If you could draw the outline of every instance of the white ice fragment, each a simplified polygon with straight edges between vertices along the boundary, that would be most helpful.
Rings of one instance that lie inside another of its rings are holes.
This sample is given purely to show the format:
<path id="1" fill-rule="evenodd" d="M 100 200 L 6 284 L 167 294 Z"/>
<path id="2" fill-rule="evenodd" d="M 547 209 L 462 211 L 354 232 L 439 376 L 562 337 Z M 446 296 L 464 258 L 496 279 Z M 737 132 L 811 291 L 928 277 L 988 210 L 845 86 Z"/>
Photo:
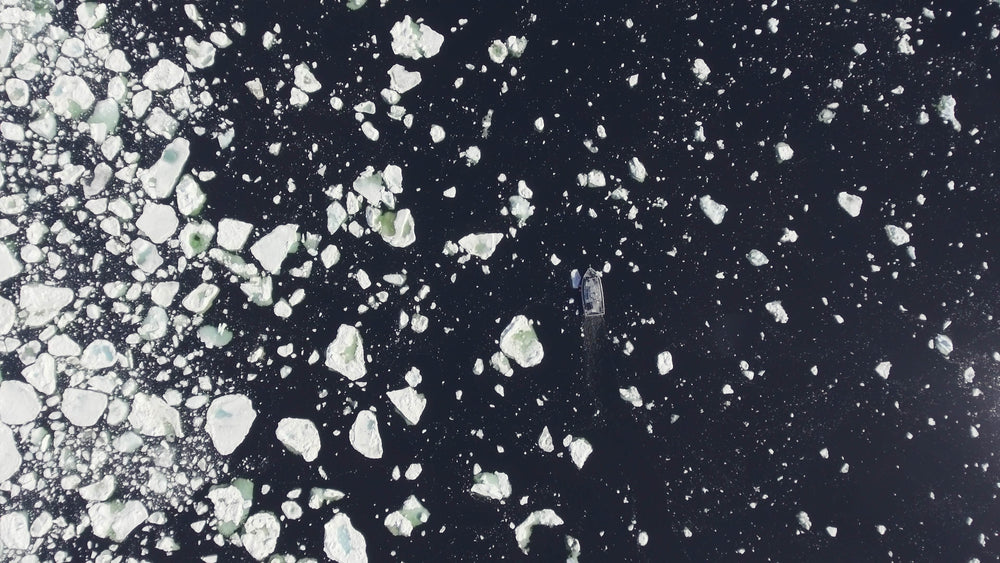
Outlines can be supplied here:
<path id="1" fill-rule="evenodd" d="M 404 418 L 409 425 L 417 425 L 426 406 L 427 402 L 425 396 L 418 392 L 412 387 L 407 386 L 401 389 L 390 391 L 386 394 L 396 409 Z"/>
<path id="2" fill-rule="evenodd" d="M 885 231 L 888 238 L 891 243 L 896 246 L 900 246 L 910 242 L 910 235 L 902 228 L 891 224 L 885 226 Z"/>
<path id="3" fill-rule="evenodd" d="M 328 345 L 325 355 L 325 366 L 340 373 L 352 381 L 355 381 L 365 376 L 366 370 L 362 338 L 358 330 L 353 326 L 342 324 L 338 329 L 335 339 Z"/>
<path id="4" fill-rule="evenodd" d="M 269 512 L 260 512 L 250 516 L 243 525 L 243 533 L 240 538 L 243 545 L 253 559 L 260 560 L 270 555 L 274 552 L 281 529 L 280 523 L 275 515 Z"/>
<path id="5" fill-rule="evenodd" d="M 148 89 L 157 92 L 163 92 L 172 89 L 180 84 L 187 75 L 185 71 L 179 66 L 168 59 L 160 59 L 157 63 L 144 74 L 142 78 L 142 84 Z"/>
<path id="6" fill-rule="evenodd" d="M 635 407 L 642 407 L 643 403 L 643 400 L 639 391 L 634 385 L 627 388 L 619 388 L 619 394 L 621 399 Z"/>
<path id="7" fill-rule="evenodd" d="M 134 429 L 140 434 L 157 437 L 168 436 L 174 436 L 183 437 L 183 433 L 179 414 L 177 410 L 170 406 L 160 397 L 143 393 L 137 393 L 133 398 L 128 420 Z"/>
<path id="8" fill-rule="evenodd" d="M 434 144 L 439 143 L 444 140 L 446 135 L 445 131 L 441 126 L 436 124 L 432 124 L 430 128 L 430 133 L 431 139 Z"/>
<path id="9" fill-rule="evenodd" d="M 403 248 L 412 244 L 416 239 L 414 219 L 410 210 L 405 208 L 397 211 L 386 211 L 372 216 L 374 220 L 370 225 L 373 229 L 377 231 L 388 244 L 394 247 Z"/>
<path id="10" fill-rule="evenodd" d="M 541 449 L 547 453 L 551 453 L 554 449 L 553 439 L 551 434 L 547 426 L 544 426 L 538 440 L 538 444 Z"/>
<path id="11" fill-rule="evenodd" d="M 141 182 L 143 188 L 149 196 L 155 199 L 162 199 L 170 196 L 181 174 L 190 154 L 190 142 L 183 138 L 176 138 L 165 147 L 156 163 L 148 169 L 139 171 L 137 175 Z"/>
<path id="12" fill-rule="evenodd" d="M 0 240 L 0 283 L 20 274 L 23 270 L 22 264 L 15 255 L 14 252 L 6 242 Z"/>
<path id="13" fill-rule="evenodd" d="M 95 98 L 88 85 L 81 77 L 64 74 L 56 78 L 46 98 L 55 114 L 66 119 L 77 119 L 82 117 L 93 105 Z"/>
<path id="14" fill-rule="evenodd" d="M 294 85 L 305 93 L 310 94 L 319 91 L 322 85 L 315 77 L 306 63 L 300 63 L 293 69 L 294 77 Z"/>
<path id="15" fill-rule="evenodd" d="M 539 342 L 533 326 L 535 324 L 523 315 L 516 315 L 503 331 L 500 338 L 500 348 L 503 353 L 523 368 L 531 367 L 540 364 L 544 356 L 543 345 Z"/>
<path id="16" fill-rule="evenodd" d="M 699 205 L 704 214 L 709 218 L 711 222 L 717 225 L 721 224 L 728 209 L 727 206 L 714 201 L 710 195 L 704 195 L 699 200 Z"/>
<path id="17" fill-rule="evenodd" d="M 253 228 L 252 224 L 235 219 L 223 218 L 218 224 L 216 240 L 219 246 L 229 251 L 238 252 L 242 249 Z"/>
<path id="18" fill-rule="evenodd" d="M 796 517 L 799 524 L 804 530 L 809 531 L 811 528 L 812 524 L 808 514 L 804 511 L 798 512 Z"/>
<path id="19" fill-rule="evenodd" d="M 673 369 L 673 361 L 671 352 L 667 351 L 657 354 L 657 369 L 660 375 L 665 375 Z"/>
<path id="20" fill-rule="evenodd" d="M 545 509 L 532 512 L 526 519 L 515 527 L 515 537 L 519 547 L 523 553 L 528 554 L 529 550 L 529 544 L 533 528 L 538 525 L 542 525 L 550 527 L 560 526 L 565 522 L 551 509 Z"/>
<path id="21" fill-rule="evenodd" d="M 349 439 L 353 448 L 364 456 L 371 459 L 378 459 L 382 457 L 383 453 L 383 448 L 378 426 L 378 421 L 375 413 L 369 410 L 363 410 L 358 412 L 356 419 L 349 432 Z"/>
<path id="22" fill-rule="evenodd" d="M 605 187 L 607 184 L 607 180 L 602 170 L 592 169 L 586 174 L 586 186 L 594 188 L 597 187 Z"/>
<path id="23" fill-rule="evenodd" d="M 39 284 L 27 284 L 20 287 L 18 306 L 26 316 L 23 321 L 25 326 L 32 328 L 43 326 L 56 317 L 61 310 L 73 301 L 74 293 L 72 289 Z"/>
<path id="24" fill-rule="evenodd" d="M 143 206 L 143 211 L 136 223 L 136 227 L 142 232 L 155 244 L 160 244 L 167 241 L 175 233 L 179 223 L 175 212 L 172 206 L 152 202 L 148 202 Z"/>
<path id="25" fill-rule="evenodd" d="M 892 365 L 890 361 L 883 361 L 878 364 L 875 368 L 876 373 L 883 379 L 888 379 Z"/>
<path id="26" fill-rule="evenodd" d="M 31 541 L 31 535 L 29 529 L 27 514 L 22 511 L 15 511 L 0 516 L 0 555 L 2 555 L 4 547 L 13 550 L 25 551 L 29 549 Z M 28 556 L 19 561 L 32 560 Z"/>
<path id="27" fill-rule="evenodd" d="M 62 393 L 61 411 L 68 421 L 76 426 L 83 427 L 90 427 L 97 423 L 106 410 L 108 402 L 108 396 L 103 393 L 86 389 L 68 388 Z"/>
<path id="28" fill-rule="evenodd" d="M 186 58 L 191 65 L 197 69 L 204 69 L 212 66 L 215 62 L 216 48 L 210 41 L 199 41 L 190 36 L 186 36 L 184 40 L 184 46 L 186 50 Z"/>
<path id="29" fill-rule="evenodd" d="M 327 557 L 337 563 L 368 563 L 365 537 L 354 528 L 349 517 L 343 513 L 338 513 L 324 525 L 324 551 Z"/>
<path id="30" fill-rule="evenodd" d="M 508 474 L 501 472 L 490 472 L 480 471 L 474 475 L 473 479 L 474 483 L 471 488 L 471 492 L 477 495 L 496 500 L 501 500 L 507 498 L 511 495 L 512 491 Z"/>
<path id="31" fill-rule="evenodd" d="M 90 505 L 88 509 L 88 515 L 90 519 L 92 532 L 98 537 L 110 539 L 116 542 L 121 542 L 137 527 L 146 521 L 150 514 L 142 502 L 134 500 L 129 500 L 123 503 L 119 501 L 102 502 Z"/>
<path id="32" fill-rule="evenodd" d="M 16 107 L 23 107 L 27 105 L 30 100 L 30 89 L 27 83 L 17 78 L 8 78 L 5 82 L 4 89 L 12 104 Z"/>
<path id="33" fill-rule="evenodd" d="M 17 447 L 13 432 L 6 424 L 0 423 L 0 484 L 4 483 L 19 471 L 22 463 L 22 457 Z"/>
<path id="34" fill-rule="evenodd" d="M 852 49 L 855 54 L 859 56 L 863 55 L 867 52 L 867 48 L 864 44 L 859 42 L 854 45 Z"/>
<path id="35" fill-rule="evenodd" d="M 25 367 L 21 372 L 26 381 L 30 384 L 37 390 L 47 395 L 51 395 L 56 390 L 56 369 L 55 360 L 49 353 L 43 353 L 38 356 L 34 363 Z"/>
<path id="36" fill-rule="evenodd" d="M 508 55 L 509 53 L 506 44 L 499 40 L 495 40 L 488 46 L 488 55 L 491 60 L 492 61 L 497 64 L 502 64 Z"/>
<path id="37" fill-rule="evenodd" d="M 404 19 L 394 24 L 390 31 L 392 38 L 391 47 L 394 54 L 416 60 L 422 58 L 435 56 L 439 51 L 444 41 L 444 36 L 435 31 L 425 24 L 414 22 L 408 14 Z"/>
<path id="38" fill-rule="evenodd" d="M 229 536 L 236 530 L 246 517 L 252 505 L 252 484 L 238 479 L 233 485 L 212 487 L 207 496 L 214 506 L 214 515 L 218 523 L 216 528 L 224 536 Z M 241 485 L 250 485 L 250 487 L 242 487 L 246 490 L 241 490 Z"/>
<path id="39" fill-rule="evenodd" d="M 12 328 L 16 318 L 17 308 L 13 303 L 0 295 L 0 336 L 6 335 Z"/>
<path id="40" fill-rule="evenodd" d="M 827 533 L 830 537 L 836 537 L 838 530 L 836 527 L 832 526 L 827 526 L 825 529 Z"/>
<path id="41" fill-rule="evenodd" d="M 768 257 L 761 251 L 756 249 L 752 249 L 746 256 L 751 265 L 755 267 L 760 267 L 769 263 Z"/>
<path id="42" fill-rule="evenodd" d="M 34 421 L 41 409 L 41 403 L 34 388 L 27 383 L 15 380 L 0 381 L 0 422 L 15 426 Z"/>
<path id="43" fill-rule="evenodd" d="M 950 355 L 954 348 L 953 343 L 949 336 L 941 334 L 935 336 L 933 341 L 935 349 L 944 356 Z"/>
<path id="44" fill-rule="evenodd" d="M 635 180 L 640 183 L 644 182 L 647 177 L 647 172 L 643 163 L 636 157 L 632 157 L 628 163 L 629 172 L 631 177 Z"/>
<path id="45" fill-rule="evenodd" d="M 775 145 L 775 149 L 776 157 L 779 162 L 783 162 L 791 159 L 794 155 L 794 151 L 788 143 L 784 142 L 780 142 Z"/>
<path id="46" fill-rule="evenodd" d="M 586 439 L 577 437 L 572 440 L 568 447 L 570 451 L 571 459 L 576 466 L 581 469 L 593 451 L 592 445 Z"/>
<path id="47" fill-rule="evenodd" d="M 400 536 L 409 537 L 415 528 L 427 522 L 429 518 L 430 513 L 419 501 L 415 496 L 410 495 L 404 502 L 400 509 L 391 513 L 385 518 L 384 523 L 385 527 L 395 536 Z"/>
<path id="48" fill-rule="evenodd" d="M 278 226 L 251 246 L 250 251 L 265 270 L 273 274 L 278 273 L 286 256 L 297 248 L 299 240 L 298 225 L 294 224 L 285 224 Z"/>
<path id="49" fill-rule="evenodd" d="M 401 65 L 395 64 L 387 72 L 390 79 L 390 88 L 396 92 L 402 94 L 417 86 L 422 81 L 421 73 L 416 71 L 408 71 Z"/>
<path id="50" fill-rule="evenodd" d="M 459 246 L 466 252 L 484 260 L 489 259 L 495 251 L 498 244 L 505 236 L 501 233 L 480 233 L 476 234 L 469 234 L 463 237 L 459 241 Z"/>
<path id="51" fill-rule="evenodd" d="M 765 303 L 765 308 L 774 318 L 776 322 L 784 324 L 788 322 L 789 318 L 780 300 Z"/>
<path id="52" fill-rule="evenodd" d="M 182 306 L 189 311 L 196 314 L 200 314 L 206 312 L 212 305 L 220 292 L 219 287 L 213 284 L 207 283 L 202 283 L 189 293 L 182 301 Z"/>
<path id="53" fill-rule="evenodd" d="M 949 95 L 943 95 L 940 99 L 937 105 L 938 114 L 945 122 L 951 124 L 953 128 L 956 132 L 961 131 L 961 125 L 957 118 L 955 113 L 957 102 L 953 96 Z"/>
<path id="54" fill-rule="evenodd" d="M 208 409 L 205 422 L 205 428 L 218 452 L 223 455 L 229 455 L 244 441 L 257 415 L 251 400 L 243 394 L 230 394 L 214 399 Z"/>
<path id="55" fill-rule="evenodd" d="M 283 418 L 279 422 L 276 432 L 276 436 L 289 451 L 303 457 L 304 461 L 311 462 L 317 458 L 321 447 L 320 435 L 314 423 L 310 419 L 296 418 Z"/>
<path id="56" fill-rule="evenodd" d="M 692 67 L 692 71 L 697 79 L 702 82 L 706 81 L 711 71 L 708 65 L 703 59 L 697 58 L 693 63 Z"/>
<path id="57" fill-rule="evenodd" d="M 861 211 L 863 200 L 860 196 L 854 195 L 843 191 L 839 193 L 838 192 L 837 201 L 841 208 L 852 217 L 858 217 Z"/>
<path id="58" fill-rule="evenodd" d="M 115 491 L 116 485 L 116 478 L 112 475 L 105 475 L 101 479 L 79 489 L 79 493 L 84 500 L 93 501 L 105 501 L 109 499 Z"/>

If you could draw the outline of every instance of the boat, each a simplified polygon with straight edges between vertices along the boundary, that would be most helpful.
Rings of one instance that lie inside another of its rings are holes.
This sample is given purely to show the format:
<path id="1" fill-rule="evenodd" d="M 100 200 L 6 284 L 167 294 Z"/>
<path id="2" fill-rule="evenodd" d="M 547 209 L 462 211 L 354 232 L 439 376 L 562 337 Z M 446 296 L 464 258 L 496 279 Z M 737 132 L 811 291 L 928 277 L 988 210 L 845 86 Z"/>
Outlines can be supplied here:
<path id="1" fill-rule="evenodd" d="M 603 289 L 600 274 L 592 268 L 588 268 L 582 278 L 581 289 L 584 315 L 590 317 L 605 315 L 605 307 Z"/>

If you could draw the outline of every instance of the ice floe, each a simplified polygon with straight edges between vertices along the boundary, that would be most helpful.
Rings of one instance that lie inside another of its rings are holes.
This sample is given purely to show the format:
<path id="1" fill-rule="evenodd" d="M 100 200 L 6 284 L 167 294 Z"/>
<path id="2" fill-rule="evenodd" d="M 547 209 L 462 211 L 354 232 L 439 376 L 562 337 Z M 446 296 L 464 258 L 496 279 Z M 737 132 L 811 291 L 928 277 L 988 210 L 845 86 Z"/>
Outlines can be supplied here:
<path id="1" fill-rule="evenodd" d="M 426 406 L 427 402 L 426 398 L 412 387 L 407 387 L 387 392 L 386 394 L 396 409 L 404 418 L 409 425 L 417 425 Z"/>
<path id="2" fill-rule="evenodd" d="M 408 14 L 404 19 L 394 24 L 390 31 L 392 39 L 391 46 L 394 54 L 412 59 L 428 58 L 437 54 L 443 45 L 444 37 L 423 23 L 414 22 Z"/>
<path id="3" fill-rule="evenodd" d="M 429 518 L 430 513 L 415 496 L 410 495 L 404 502 L 401 508 L 387 515 L 384 521 L 385 526 L 394 536 L 400 536 L 409 537 L 415 528 L 427 522 Z"/>
<path id="4" fill-rule="evenodd" d="M 367 563 L 368 559 L 366 541 L 364 536 L 354 528 L 349 517 L 343 513 L 338 513 L 324 525 L 324 554 L 337 563 Z"/>
<path id="5" fill-rule="evenodd" d="M 351 380 L 355 381 L 365 376 L 366 372 L 365 360 L 362 337 L 355 327 L 342 324 L 338 329 L 335 339 L 326 347 L 325 362 L 326 367 L 341 374 Z"/>
<path id="6" fill-rule="evenodd" d="M 728 209 L 728 207 L 713 200 L 711 196 L 705 195 L 699 199 L 699 205 L 704 214 L 708 217 L 711 222 L 717 225 L 721 224 Z"/>
<path id="7" fill-rule="evenodd" d="M 564 521 L 551 509 L 542 509 L 531 513 L 527 518 L 515 527 L 515 538 L 519 547 L 525 554 L 529 553 L 529 545 L 532 533 L 534 527 L 540 525 L 549 527 L 553 527 L 563 525 Z"/>
<path id="8" fill-rule="evenodd" d="M 471 492 L 477 495 L 496 500 L 501 500 L 509 497 L 513 491 L 507 474 L 503 472 L 493 472 L 477 471 L 473 477 L 474 482 L 471 488 Z"/>
<path id="9" fill-rule="evenodd" d="M 205 428 L 218 452 L 224 455 L 231 454 L 245 439 L 257 415 L 251 400 L 243 394 L 231 394 L 215 398 L 207 409 Z"/>
<path id="10" fill-rule="evenodd" d="M 531 367 L 540 364 L 544 356 L 544 350 L 536 335 L 532 321 L 523 315 L 517 315 L 509 323 L 500 336 L 500 347 L 503 354 L 513 360 L 523 368 Z"/>
<path id="11" fill-rule="evenodd" d="M 284 418 L 279 421 L 276 431 L 276 436 L 288 450 L 295 454 L 302 456 L 305 461 L 312 462 L 317 458 L 321 447 L 320 435 L 315 425 L 311 420 L 300 418 Z"/>
<path id="12" fill-rule="evenodd" d="M 364 456 L 371 459 L 378 459 L 382 457 L 383 453 L 383 448 L 376 415 L 371 410 L 363 410 L 358 412 L 357 416 L 349 431 L 349 439 L 353 448 Z"/>
<path id="13" fill-rule="evenodd" d="M 13 427 L 33 421 L 41 409 L 41 403 L 34 388 L 30 385 L 24 382 L 13 380 L 0 381 L 0 422 Z"/>
<path id="14" fill-rule="evenodd" d="M 841 191 L 843 192 L 838 192 L 837 201 L 841 208 L 852 217 L 858 217 L 860 214 L 863 202 L 862 197 Z"/>

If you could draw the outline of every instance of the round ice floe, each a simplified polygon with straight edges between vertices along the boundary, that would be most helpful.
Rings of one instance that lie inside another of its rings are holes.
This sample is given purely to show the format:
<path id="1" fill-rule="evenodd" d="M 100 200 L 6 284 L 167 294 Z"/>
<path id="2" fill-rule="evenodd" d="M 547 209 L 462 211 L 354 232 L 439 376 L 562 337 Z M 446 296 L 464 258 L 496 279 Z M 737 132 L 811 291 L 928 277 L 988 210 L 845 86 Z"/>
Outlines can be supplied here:
<path id="1" fill-rule="evenodd" d="M 12 431 L 6 424 L 0 423 L 0 485 L 16 474 L 20 467 L 22 462 L 22 457 L 19 451 Z"/>
<path id="2" fill-rule="evenodd" d="M 91 108 L 95 100 L 94 96 L 86 82 L 78 76 L 62 75 L 56 79 L 48 94 L 47 99 L 55 113 L 61 117 L 68 118 L 78 118 Z"/>
<path id="3" fill-rule="evenodd" d="M 10 425 L 18 425 L 27 423 L 35 419 L 41 408 L 41 404 L 33 387 L 25 382 L 10 380 L 0 383 L 0 422 Z"/>
<path id="4" fill-rule="evenodd" d="M 137 527 L 147 520 L 149 516 L 147 509 L 141 501 L 129 500 L 123 504 L 119 501 L 115 501 L 92 504 L 88 509 L 92 530 L 97 537 L 110 539 L 116 542 L 122 541 Z"/>
<path id="5" fill-rule="evenodd" d="M 80 360 L 82 366 L 87 369 L 94 370 L 102 369 L 113 366 L 116 362 L 117 355 L 115 347 L 110 341 L 99 339 L 90 343 L 84 350 Z"/>
<path id="6" fill-rule="evenodd" d="M 257 415 L 249 398 L 240 394 L 234 394 L 215 398 L 208 409 L 205 426 L 206 430 L 219 453 L 225 455 L 231 454 L 245 439 Z"/>
<path id="7" fill-rule="evenodd" d="M 413 22 L 408 14 L 404 19 L 394 24 L 390 31 L 392 37 L 391 48 L 396 55 L 413 59 L 428 58 L 438 54 L 444 41 L 444 36 L 435 31 L 425 24 Z"/>
<path id="8" fill-rule="evenodd" d="M 350 519 L 346 514 L 338 513 L 324 525 L 324 553 L 332 560 L 338 563 L 367 563 L 366 541 L 363 535 L 353 527 Z"/>
<path id="9" fill-rule="evenodd" d="M 305 461 L 310 462 L 314 461 L 317 457 L 321 447 L 320 437 L 315 425 L 311 420 L 299 418 L 283 418 L 279 423 L 276 432 L 276 436 L 288 450 L 296 454 L 302 456 Z"/>
<path id="10" fill-rule="evenodd" d="M 513 318 L 501 334 L 500 343 L 501 351 L 520 365 L 525 368 L 537 365 L 541 362 L 544 356 L 544 350 L 535 333 L 532 322 L 522 315 L 518 315 Z"/>
<path id="11" fill-rule="evenodd" d="M 61 411 L 72 424 L 82 427 L 94 426 L 104 413 L 108 403 L 107 395 L 96 391 L 74 388 L 64 390 L 62 397 Z"/>

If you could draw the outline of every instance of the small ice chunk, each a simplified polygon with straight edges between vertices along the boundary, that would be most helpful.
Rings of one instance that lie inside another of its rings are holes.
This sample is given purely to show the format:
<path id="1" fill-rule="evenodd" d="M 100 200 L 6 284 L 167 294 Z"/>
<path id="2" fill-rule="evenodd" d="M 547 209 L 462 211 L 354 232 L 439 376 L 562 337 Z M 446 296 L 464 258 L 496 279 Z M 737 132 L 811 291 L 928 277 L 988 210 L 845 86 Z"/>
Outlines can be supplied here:
<path id="1" fill-rule="evenodd" d="M 804 511 L 798 512 L 796 517 L 799 524 L 804 530 L 809 531 L 812 525 L 809 515 Z"/>
<path id="2" fill-rule="evenodd" d="M 142 84 L 148 89 L 157 92 L 162 92 L 171 90 L 180 84 L 188 74 L 179 66 L 166 58 L 160 60 L 142 76 Z"/>
<path id="3" fill-rule="evenodd" d="M 538 444 L 541 449 L 546 452 L 550 453 L 554 451 L 554 447 L 553 440 L 552 436 L 547 426 L 544 426 L 538 440 Z"/>
<path id="4" fill-rule="evenodd" d="M 412 244 L 416 239 L 414 219 L 410 210 L 405 208 L 397 211 L 387 211 L 371 216 L 373 220 L 370 225 L 391 247 L 404 248 Z"/>
<path id="5" fill-rule="evenodd" d="M 149 395 L 140 392 L 134 395 L 128 419 L 133 428 L 140 434 L 156 437 L 171 436 L 184 437 L 178 411 L 169 405 L 160 397 L 153 395 Z"/>
<path id="6" fill-rule="evenodd" d="M 502 352 L 523 368 L 531 367 L 540 364 L 544 356 L 543 346 L 539 341 L 533 327 L 533 322 L 523 315 L 516 315 L 503 331 L 500 338 L 500 347 Z"/>
<path id="7" fill-rule="evenodd" d="M 288 450 L 295 454 L 302 456 L 305 461 L 310 462 L 314 461 L 318 456 L 321 446 L 320 436 L 315 425 L 311 420 L 302 418 L 283 418 L 279 422 L 276 432 L 276 436 Z"/>
<path id="8" fill-rule="evenodd" d="M 768 257 L 761 251 L 756 249 L 752 249 L 746 256 L 751 265 L 755 267 L 760 267 L 769 263 Z"/>
<path id="9" fill-rule="evenodd" d="M 362 338 L 358 330 L 353 326 L 342 324 L 338 329 L 335 339 L 328 345 L 325 355 L 325 365 L 330 369 L 340 373 L 352 381 L 355 381 L 365 376 L 366 370 Z"/>
<path id="10" fill-rule="evenodd" d="M 489 259 L 495 251 L 498 244 L 505 236 L 501 233 L 481 233 L 477 234 L 469 234 L 463 237 L 459 241 L 459 246 L 465 251 L 483 260 Z"/>
<path id="11" fill-rule="evenodd" d="M 389 514 L 384 521 L 384 525 L 393 535 L 409 537 L 414 529 L 428 521 L 430 513 L 419 501 L 415 496 L 410 495 L 404 502 L 400 509 Z"/>
<path id="12" fill-rule="evenodd" d="M 827 526 L 825 529 L 827 533 L 830 537 L 836 537 L 837 535 L 838 530 L 836 527 L 832 526 Z"/>
<path id="13" fill-rule="evenodd" d="M 550 527 L 560 526 L 565 522 L 551 509 L 545 509 L 532 512 L 527 518 L 515 527 L 515 537 L 519 547 L 523 553 L 528 554 L 530 540 L 533 528 L 538 525 Z"/>
<path id="14" fill-rule="evenodd" d="M 93 501 L 105 501 L 109 499 L 115 491 L 116 487 L 116 478 L 112 475 L 105 475 L 103 478 L 79 489 L 79 493 L 84 500 Z"/>
<path id="15" fill-rule="evenodd" d="M 444 140 L 446 135 L 445 130 L 441 126 L 436 124 L 432 124 L 430 128 L 430 136 L 433 143 L 439 143 Z"/>
<path id="16" fill-rule="evenodd" d="M 16 318 L 17 308 L 13 303 L 5 298 L 0 297 L 0 336 L 5 335 L 12 329 Z"/>
<path id="17" fill-rule="evenodd" d="M 427 402 L 425 396 L 418 392 L 412 387 L 407 386 L 401 389 L 390 391 L 386 394 L 396 409 L 404 418 L 409 425 L 417 425 L 426 406 Z"/>
<path id="18" fill-rule="evenodd" d="M 788 322 L 789 318 L 780 300 L 765 303 L 765 308 L 774 318 L 776 322 L 784 324 Z"/>
<path id="19" fill-rule="evenodd" d="M 3 423 L 0 423 L 0 484 L 4 483 L 19 471 L 22 463 L 22 456 L 18 450 L 14 435 L 10 427 Z"/>
<path id="20" fill-rule="evenodd" d="M 634 385 L 627 388 L 619 388 L 619 394 L 621 399 L 635 407 L 642 407 L 643 403 L 643 400 L 639 391 Z"/>
<path id="21" fill-rule="evenodd" d="M 278 226 L 251 246 L 250 252 L 258 261 L 265 270 L 273 274 L 279 273 L 282 264 L 287 255 L 297 249 L 299 241 L 298 224 L 285 224 Z"/>
<path id="22" fill-rule="evenodd" d="M 896 246 L 901 246 L 910 242 L 910 235 L 902 228 L 891 224 L 885 226 L 885 231 L 889 241 Z"/>
<path id="23" fill-rule="evenodd" d="M 855 54 L 859 56 L 863 55 L 867 52 L 867 48 L 864 44 L 859 42 L 854 45 L 852 49 Z"/>
<path id="24" fill-rule="evenodd" d="M 167 241 L 175 232 L 179 223 L 175 212 L 172 206 L 151 202 L 147 202 L 143 208 L 143 212 L 136 223 L 136 227 L 141 231 L 155 244 L 160 244 Z"/>
<path id="25" fill-rule="evenodd" d="M 106 410 L 108 403 L 108 396 L 103 393 L 86 389 L 68 388 L 62 393 L 61 411 L 68 421 L 76 426 L 83 427 L 90 427 L 97 423 Z"/>
<path id="26" fill-rule="evenodd" d="M 349 432 L 349 439 L 353 448 L 364 456 L 371 459 L 380 459 L 383 454 L 383 448 L 378 426 L 378 421 L 375 413 L 369 410 L 363 410 L 358 412 L 356 419 Z"/>
<path id="27" fill-rule="evenodd" d="M 593 169 L 586 174 L 586 186 L 594 188 L 605 187 L 607 184 L 607 180 L 602 170 Z"/>
<path id="28" fill-rule="evenodd" d="M 636 181 L 640 183 L 643 183 L 647 177 L 647 172 L 643 163 L 636 157 L 632 157 L 628 163 L 629 172 L 631 177 Z"/>
<path id="29" fill-rule="evenodd" d="M 665 351 L 657 355 L 657 369 L 660 375 L 665 375 L 673 370 L 673 361 L 671 352 Z"/>
<path id="30" fill-rule="evenodd" d="M 421 73 L 417 71 L 408 71 L 401 65 L 395 64 L 387 72 L 390 79 L 390 88 L 397 93 L 402 94 L 417 86 L 422 80 Z"/>
<path id="31" fill-rule="evenodd" d="M 943 95 L 940 99 L 937 105 L 938 114 L 945 122 L 951 124 L 954 130 L 957 132 L 961 131 L 961 125 L 957 118 L 955 113 L 957 102 L 953 96 L 949 95 Z"/>
<path id="32" fill-rule="evenodd" d="M 210 405 L 206 415 L 205 428 L 218 452 L 223 455 L 229 455 L 244 441 L 257 415 L 252 402 L 249 398 L 241 394 L 231 394 L 215 398 Z"/>
<path id="33" fill-rule="evenodd" d="M 699 200 L 700 207 L 703 212 L 714 224 L 719 225 L 723 220 L 725 215 L 728 210 L 727 206 L 714 201 L 710 195 L 704 195 Z"/>
<path id="34" fill-rule="evenodd" d="M 324 551 L 327 557 L 337 563 L 368 563 L 368 558 L 365 537 L 354 528 L 349 517 L 343 513 L 336 513 L 333 518 L 324 525 Z"/>
<path id="35" fill-rule="evenodd" d="M 211 67 L 215 63 L 216 47 L 210 41 L 199 41 L 190 36 L 186 36 L 184 40 L 184 46 L 186 50 L 186 58 L 191 65 L 197 69 L 203 69 Z"/>
<path id="36" fill-rule="evenodd" d="M 697 79 L 701 82 L 706 81 L 711 71 L 706 62 L 700 58 L 696 58 L 692 66 L 692 71 Z"/>
<path id="37" fill-rule="evenodd" d="M 293 68 L 294 78 L 294 86 L 308 94 L 314 93 L 320 90 L 322 86 L 312 73 L 308 64 L 301 63 Z"/>
<path id="38" fill-rule="evenodd" d="M 875 368 L 876 373 L 883 379 L 888 379 L 892 366 L 891 362 L 887 361 L 883 361 L 878 364 Z"/>
<path id="39" fill-rule="evenodd" d="M 569 447 L 571 458 L 574 464 L 581 469 L 593 451 L 593 447 L 586 439 L 577 437 L 570 442 Z"/>
<path id="40" fill-rule="evenodd" d="M 471 488 L 471 492 L 477 495 L 496 500 L 501 500 L 507 498 L 511 495 L 512 491 L 508 474 L 501 472 L 490 472 L 480 471 L 474 475 L 473 479 L 474 483 Z"/>
<path id="41" fill-rule="evenodd" d="M 439 52 L 444 41 L 444 36 L 435 31 L 425 24 L 414 22 L 408 14 L 404 19 L 394 24 L 390 31 L 392 39 L 391 46 L 394 54 L 416 60 L 422 58 L 430 58 Z"/>
<path id="42" fill-rule="evenodd" d="M 780 142 L 775 145 L 775 149 L 776 157 L 779 162 L 783 162 L 789 160 L 794 156 L 794 152 L 790 145 L 785 142 Z"/>
<path id="43" fill-rule="evenodd" d="M 505 43 L 495 39 L 488 47 L 488 55 L 491 60 L 492 61 L 497 64 L 502 64 L 508 55 L 509 54 L 508 49 Z"/>
<path id="44" fill-rule="evenodd" d="M 281 530 L 280 523 L 275 515 L 269 512 L 260 512 L 250 516 L 243 525 L 243 533 L 240 537 L 243 546 L 254 559 L 260 560 L 270 555 L 274 552 Z"/>
<path id="45" fill-rule="evenodd" d="M 229 251 L 236 252 L 241 251 L 246 241 L 253 229 L 253 225 L 249 223 L 234 219 L 226 218 L 219 221 L 217 231 L 216 240 L 219 246 Z"/>
<path id="46" fill-rule="evenodd" d="M 953 343 L 949 336 L 941 334 L 935 336 L 933 341 L 935 349 L 944 356 L 950 355 L 954 348 Z"/>
<path id="47" fill-rule="evenodd" d="M 15 380 L 0 381 L 0 422 L 9 425 L 19 425 L 34 421 L 41 409 L 41 403 L 34 388 L 27 383 Z"/>
<path id="48" fill-rule="evenodd" d="M 116 542 L 121 542 L 137 527 L 146 521 L 150 514 L 142 502 L 134 500 L 129 500 L 123 503 L 119 501 L 102 502 L 90 505 L 88 509 L 92 532 L 99 538 L 106 538 Z"/>
<path id="49" fill-rule="evenodd" d="M 837 201 L 841 208 L 852 217 L 858 217 L 860 214 L 863 202 L 862 197 L 841 191 L 837 197 Z"/>

